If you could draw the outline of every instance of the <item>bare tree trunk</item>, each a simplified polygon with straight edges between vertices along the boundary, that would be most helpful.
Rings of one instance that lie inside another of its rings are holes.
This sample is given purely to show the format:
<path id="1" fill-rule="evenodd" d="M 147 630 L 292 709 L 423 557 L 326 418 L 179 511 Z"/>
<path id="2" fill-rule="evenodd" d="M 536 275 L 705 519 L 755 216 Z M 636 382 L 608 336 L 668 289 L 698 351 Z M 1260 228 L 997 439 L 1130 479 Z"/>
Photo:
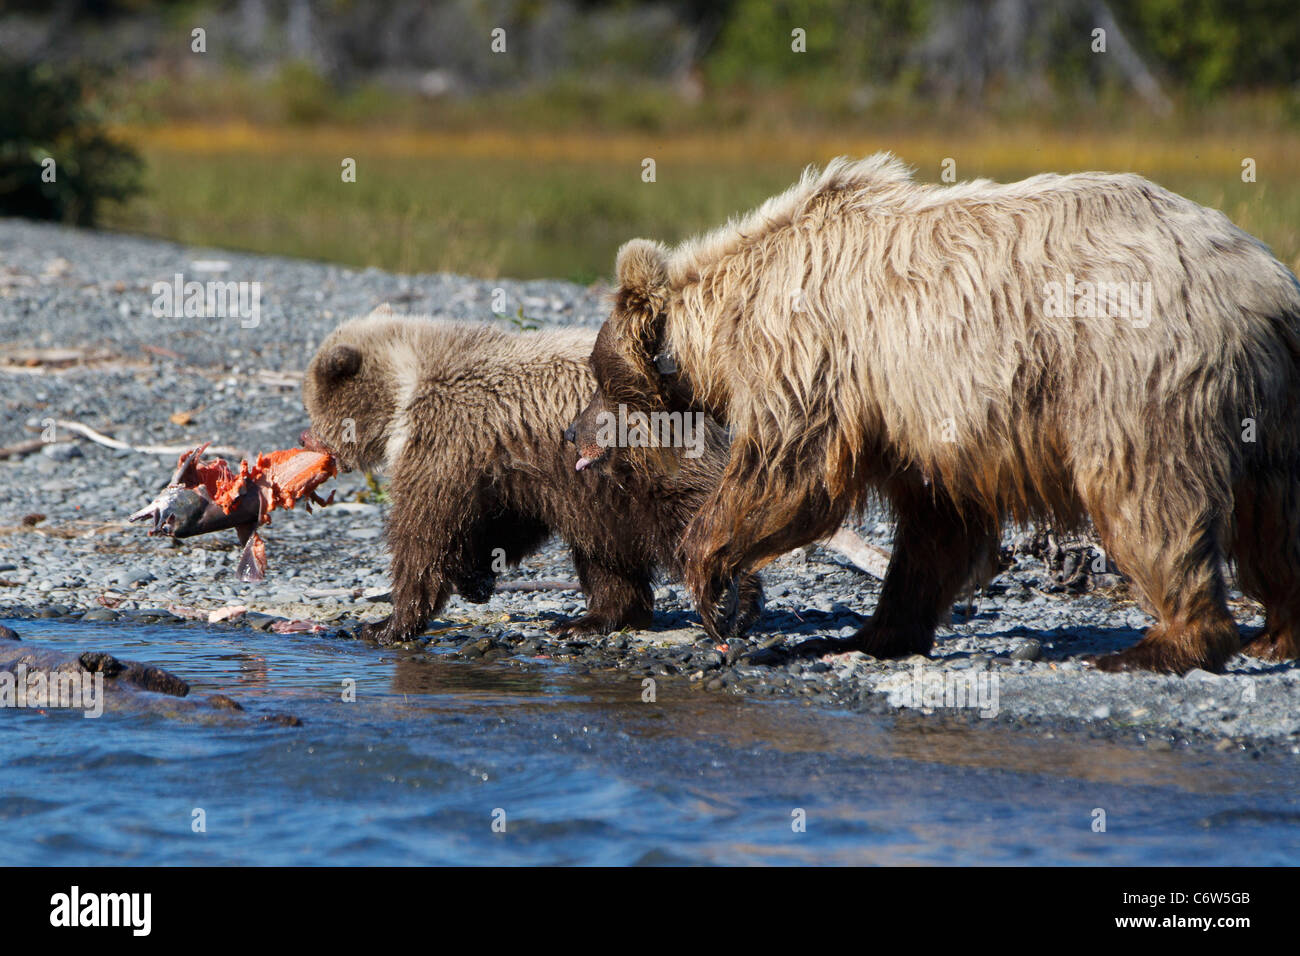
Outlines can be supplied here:
<path id="1" fill-rule="evenodd" d="M 1093 0 L 1092 13 L 1097 26 L 1106 31 L 1108 55 L 1112 56 L 1134 90 L 1152 109 L 1161 114 L 1167 114 L 1171 108 L 1171 103 L 1141 58 L 1128 42 L 1105 0 Z"/>

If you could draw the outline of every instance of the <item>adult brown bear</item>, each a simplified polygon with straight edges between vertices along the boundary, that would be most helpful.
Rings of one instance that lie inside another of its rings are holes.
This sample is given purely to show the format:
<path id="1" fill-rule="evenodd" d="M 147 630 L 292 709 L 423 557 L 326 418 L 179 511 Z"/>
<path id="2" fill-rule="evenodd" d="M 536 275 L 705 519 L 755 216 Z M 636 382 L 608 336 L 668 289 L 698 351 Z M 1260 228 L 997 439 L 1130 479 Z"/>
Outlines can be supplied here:
<path id="1" fill-rule="evenodd" d="M 564 429 L 595 389 L 588 362 L 595 334 L 585 330 L 509 333 L 487 326 L 394 315 L 386 306 L 369 315 L 340 325 L 321 345 L 304 376 L 303 399 L 312 422 L 303 443 L 333 452 L 344 469 L 388 467 L 393 507 L 387 524 L 394 608 L 390 619 L 364 628 L 365 635 L 385 643 L 415 637 L 455 590 L 472 603 L 489 600 L 498 572 L 540 548 L 554 531 L 571 546 L 576 570 L 589 602 L 585 616 L 555 625 L 563 633 L 649 626 L 653 604 L 652 580 L 657 571 L 678 572 L 677 548 L 686 523 L 713 489 L 726 462 L 726 435 L 712 422 L 688 449 L 650 449 L 623 457 L 613 475 L 575 474 L 578 455 L 564 438 Z M 735 587 L 738 604 L 718 626 L 745 631 L 761 611 L 762 587 L 756 575 L 743 574 Z"/>
<path id="2" fill-rule="evenodd" d="M 710 608 L 732 575 L 825 535 L 876 492 L 893 505 L 898 521 L 894 553 L 875 613 L 854 637 L 856 647 L 880 657 L 929 652 L 936 624 L 966 580 L 996 546 L 1002 521 L 1046 519 L 1067 527 L 1090 515 L 1106 550 L 1158 618 L 1137 646 L 1095 661 L 1102 669 L 1220 669 L 1242 642 L 1225 603 L 1222 557 L 1235 558 L 1242 588 L 1267 607 L 1266 629 L 1246 650 L 1267 658 L 1295 658 L 1300 650 L 1300 283 L 1264 246 L 1221 215 L 1133 175 L 1046 175 L 1007 185 L 979 181 L 943 187 L 918 184 L 894 157 L 880 154 L 861 161 L 836 160 L 745 217 L 675 249 L 638 239 L 619 250 L 616 302 L 592 353 L 601 404 L 650 412 L 704 409 L 731 428 L 732 441 L 726 473 L 683 537 L 685 576 L 699 607 Z"/>

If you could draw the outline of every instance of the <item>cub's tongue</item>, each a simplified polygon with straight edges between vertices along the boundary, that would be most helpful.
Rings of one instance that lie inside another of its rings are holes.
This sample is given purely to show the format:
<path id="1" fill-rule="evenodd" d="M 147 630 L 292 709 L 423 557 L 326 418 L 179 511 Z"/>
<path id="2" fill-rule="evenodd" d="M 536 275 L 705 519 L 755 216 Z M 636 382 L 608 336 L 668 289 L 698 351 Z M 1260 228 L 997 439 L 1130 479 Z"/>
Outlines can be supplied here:
<path id="1" fill-rule="evenodd" d="M 592 462 L 592 460 L 586 457 L 580 457 L 577 462 L 575 468 L 576 471 L 581 471 L 587 468 Z"/>

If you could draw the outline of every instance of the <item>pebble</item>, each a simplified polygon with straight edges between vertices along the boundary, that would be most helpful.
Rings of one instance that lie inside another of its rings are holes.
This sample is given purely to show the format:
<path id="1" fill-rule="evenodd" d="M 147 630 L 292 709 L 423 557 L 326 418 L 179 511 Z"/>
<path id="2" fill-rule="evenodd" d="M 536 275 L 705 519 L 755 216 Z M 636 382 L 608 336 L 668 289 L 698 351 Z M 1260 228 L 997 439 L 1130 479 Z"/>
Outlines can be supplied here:
<path id="1" fill-rule="evenodd" d="M 1010 654 L 1011 660 L 1022 661 L 1036 661 L 1041 657 L 1042 643 L 1035 639 L 1025 639 L 1016 642 Z"/>
<path id="2" fill-rule="evenodd" d="M 76 458 L 83 457 L 83 452 L 79 445 L 69 442 L 47 443 L 41 447 L 41 454 L 47 458 L 57 462 L 66 462 Z"/>
<path id="3" fill-rule="evenodd" d="M 108 578 L 109 583 L 122 587 L 132 588 L 141 586 L 157 580 L 155 574 L 148 569 L 136 567 L 119 569 L 111 573 Z"/>

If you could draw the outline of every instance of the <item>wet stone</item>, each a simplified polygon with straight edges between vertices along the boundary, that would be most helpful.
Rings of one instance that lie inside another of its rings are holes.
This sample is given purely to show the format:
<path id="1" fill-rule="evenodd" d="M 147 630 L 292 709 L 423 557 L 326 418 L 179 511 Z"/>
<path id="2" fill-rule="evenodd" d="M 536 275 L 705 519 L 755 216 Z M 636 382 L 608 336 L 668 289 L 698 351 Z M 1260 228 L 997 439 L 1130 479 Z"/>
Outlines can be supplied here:
<path id="1" fill-rule="evenodd" d="M 1041 655 L 1042 645 L 1040 641 L 1031 638 L 1017 641 L 1010 654 L 1011 659 L 1017 661 L 1037 661 Z"/>

